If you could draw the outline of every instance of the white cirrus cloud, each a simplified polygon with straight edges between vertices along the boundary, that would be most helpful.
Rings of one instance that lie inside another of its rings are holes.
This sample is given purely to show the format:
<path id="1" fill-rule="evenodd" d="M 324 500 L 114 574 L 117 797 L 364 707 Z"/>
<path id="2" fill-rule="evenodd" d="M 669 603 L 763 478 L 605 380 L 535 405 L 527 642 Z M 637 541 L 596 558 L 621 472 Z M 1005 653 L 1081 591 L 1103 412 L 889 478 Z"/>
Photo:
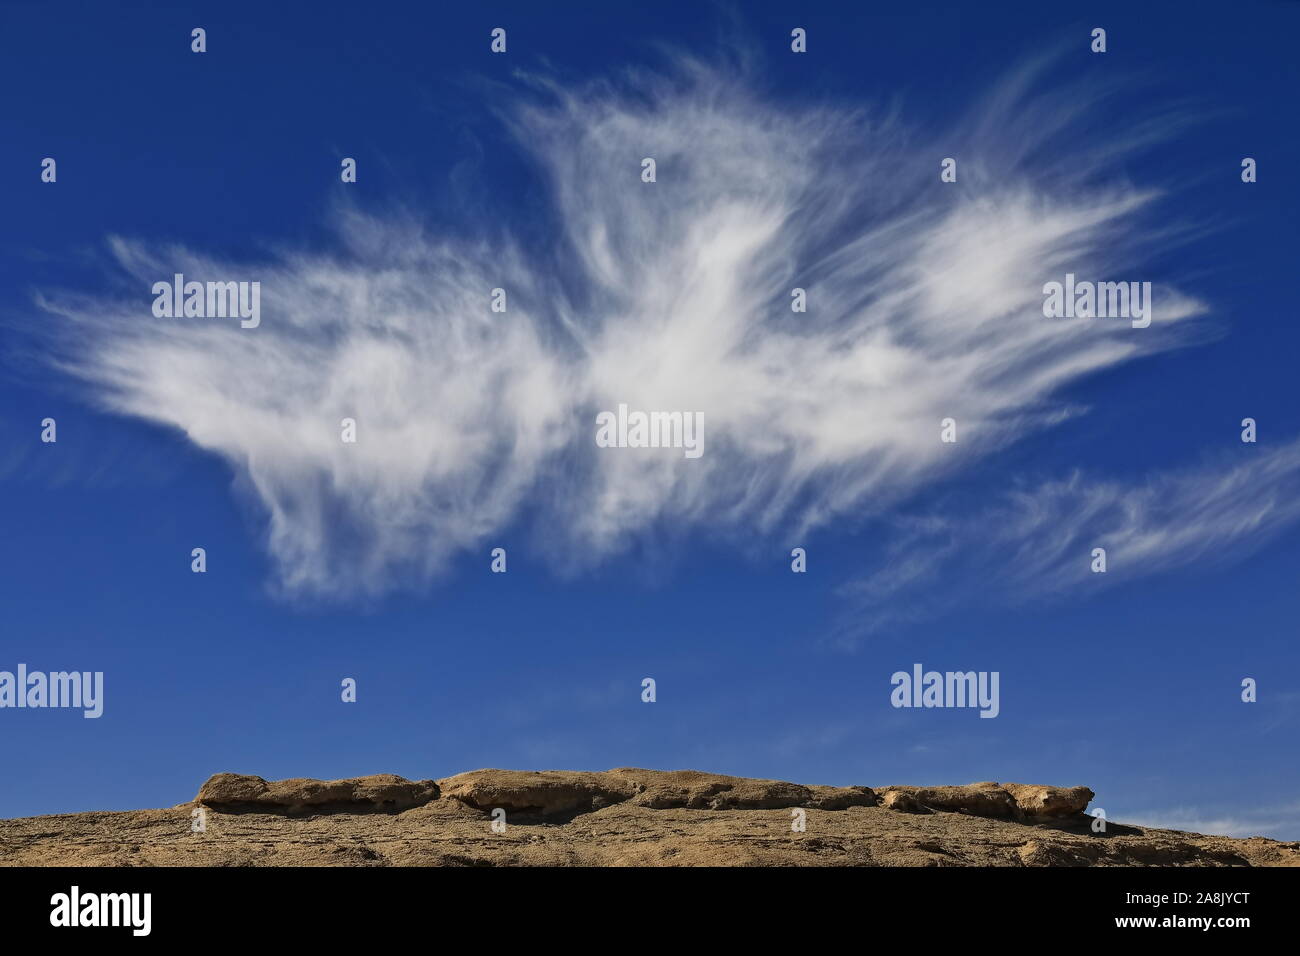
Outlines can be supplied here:
<path id="1" fill-rule="evenodd" d="M 189 249 L 115 238 L 109 245 L 132 294 L 46 295 L 43 305 L 61 316 L 61 364 L 111 410 L 173 427 L 229 463 L 266 516 L 269 548 L 287 593 L 355 597 L 426 582 L 462 552 L 477 552 L 520 522 L 563 542 L 576 564 L 601 560 L 648 534 L 708 532 L 738 544 L 805 533 L 834 519 L 877 512 L 987 453 L 1073 413 L 1058 393 L 1079 378 L 1185 342 L 1180 322 L 1201 306 L 1158 284 L 1155 324 L 1140 330 L 1121 320 L 1046 320 L 1041 313 L 1043 283 L 1065 274 L 1132 280 L 1145 252 L 1170 238 L 1151 214 L 1157 195 L 1108 172 L 1111 158 L 1166 131 L 1162 121 L 1097 137 L 1068 135 L 1088 112 L 1078 91 L 1030 95 L 1029 69 L 970 106 L 970 120 L 932 132 L 922 114 L 790 101 L 762 90 L 761 70 L 742 56 L 722 67 L 681 58 L 667 70 L 570 87 L 533 76 L 502 115 L 549 197 L 556 232 L 544 247 L 493 230 L 476 239 L 420 228 L 418 212 L 392 218 L 341 211 L 334 252 L 286 251 L 255 262 L 221 262 Z M 260 280 L 262 321 L 256 330 L 218 319 L 154 319 L 148 288 L 178 271 L 195 280 Z M 594 415 L 625 402 L 633 409 L 702 412 L 705 455 L 595 447 Z M 939 421 L 958 419 L 960 445 L 939 443 Z M 492 288 L 507 289 L 510 311 L 496 315 L 487 306 Z M 958 157 L 959 183 L 940 183 L 939 161 Z M 356 418 L 359 443 L 340 443 L 339 421 Z M 641 158 L 656 159 L 658 182 L 641 183 Z M 790 311 L 792 288 L 808 290 L 808 312 Z"/>
<path id="2" fill-rule="evenodd" d="M 895 534 L 879 568 L 841 588 L 856 610 L 837 634 L 837 642 L 851 644 L 863 636 L 911 619 L 928 616 L 978 595 L 1010 603 L 1091 594 L 1096 588 L 1129 582 L 1196 563 L 1219 565 L 1243 558 L 1300 522 L 1300 438 L 1269 450 L 1248 443 L 1214 461 L 1158 472 L 1136 481 L 1101 480 L 1077 471 L 1065 478 L 1012 488 L 986 507 L 929 514 L 924 517 L 893 516 Z M 1094 548 L 1105 548 L 1107 569 L 1103 575 L 1092 570 Z"/>
<path id="3" fill-rule="evenodd" d="M 1122 821 L 1126 824 L 1151 828 L 1243 838 L 1264 836 L 1276 840 L 1288 841 L 1300 839 L 1300 801 L 1262 808 L 1243 810 L 1240 804 L 1214 809 L 1206 809 L 1183 806 L 1137 812 Z"/>

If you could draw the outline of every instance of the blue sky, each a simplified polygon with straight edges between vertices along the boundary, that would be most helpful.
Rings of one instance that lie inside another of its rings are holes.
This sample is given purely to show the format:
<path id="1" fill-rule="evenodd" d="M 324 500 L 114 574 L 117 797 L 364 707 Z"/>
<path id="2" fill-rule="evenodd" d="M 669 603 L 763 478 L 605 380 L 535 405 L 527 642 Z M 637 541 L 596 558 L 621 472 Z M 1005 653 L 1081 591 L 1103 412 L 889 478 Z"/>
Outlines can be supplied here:
<path id="1" fill-rule="evenodd" d="M 1091 786 L 1112 820 L 1300 839 L 1297 448 L 1294 299 L 1296 34 L 1300 4 L 1245 2 L 1231 12 L 1196 4 L 911 4 L 896 12 L 849 4 L 627 7 L 603 4 L 398 5 L 0 4 L 0 209 L 0 669 L 104 671 L 106 711 L 0 710 L 0 816 L 174 805 L 216 771 L 331 778 L 384 771 L 429 778 L 482 768 L 680 767 L 829 784 L 954 783 L 991 779 Z M 592 412 L 638 399 L 653 408 L 704 408 L 708 446 L 698 462 L 591 443 Z M 1104 318 L 1067 327 L 1040 314 L 1040 286 L 1067 273 L 1154 283 L 1158 321 L 1145 330 Z M 152 316 L 150 285 L 174 274 L 263 282 L 262 326 Z M 1000 715 L 890 707 L 890 675 L 912 667 L 1000 672 Z M 357 408 L 357 446 L 338 445 L 338 419 Z M 788 311 L 794 285 L 810 289 L 808 315 Z M 1106 576 L 1087 571 L 1096 542 L 1111 559 Z M 504 316 L 485 308 L 495 285 L 511 294 Z M 943 416 L 958 419 L 957 445 L 937 442 Z M 508 573 L 489 572 L 491 548 L 508 548 Z M 958 182 L 940 183 L 939 160 L 957 157 Z M 658 182 L 639 181 L 642 157 L 658 157 Z M 793 27 L 808 29 L 808 53 L 789 52 Z M 1107 53 L 1088 52 L 1092 27 L 1107 29 Z M 790 572 L 793 546 L 808 549 L 808 573 Z M 1259 160 L 1259 182 L 1240 182 L 1244 156 Z M 207 549 L 208 572 L 190 573 L 191 548 Z M 58 443 L 39 442 L 44 417 L 58 420 Z M 340 182 L 341 158 L 357 159 L 357 183 Z M 189 52 L 194 26 L 207 29 L 208 52 Z M 358 702 L 339 701 L 343 677 L 358 680 Z M 1259 681 L 1257 703 L 1239 700 L 1243 677 Z M 488 50 L 496 26 L 509 32 L 504 56 Z M 1258 421 L 1258 443 L 1238 439 L 1245 416 Z M 57 158 L 57 183 L 39 181 L 45 156 Z M 657 701 L 641 702 L 641 678 L 657 680 Z"/>

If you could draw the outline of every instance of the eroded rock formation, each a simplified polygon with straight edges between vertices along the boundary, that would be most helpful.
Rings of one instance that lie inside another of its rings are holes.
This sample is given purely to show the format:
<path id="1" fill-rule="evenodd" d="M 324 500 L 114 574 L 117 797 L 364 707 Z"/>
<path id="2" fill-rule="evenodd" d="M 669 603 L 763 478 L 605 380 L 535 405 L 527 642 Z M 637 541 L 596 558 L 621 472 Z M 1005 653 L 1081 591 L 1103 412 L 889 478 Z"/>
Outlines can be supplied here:
<path id="1" fill-rule="evenodd" d="M 712 865 L 1063 866 L 1096 865 L 1261 866 L 1300 865 L 1300 845 L 1261 838 L 1235 839 L 1108 823 L 1099 833 L 1084 810 L 1094 794 L 1087 788 L 985 782 L 959 786 L 829 787 L 683 771 L 620 768 L 603 772 L 477 770 L 440 780 L 412 781 L 388 774 L 329 781 L 306 779 L 270 781 L 252 775 L 218 774 L 205 782 L 195 800 L 169 809 L 81 813 L 0 821 L 0 865 L 349 865 Z M 504 810 L 505 830 L 491 827 L 496 809 Z"/>

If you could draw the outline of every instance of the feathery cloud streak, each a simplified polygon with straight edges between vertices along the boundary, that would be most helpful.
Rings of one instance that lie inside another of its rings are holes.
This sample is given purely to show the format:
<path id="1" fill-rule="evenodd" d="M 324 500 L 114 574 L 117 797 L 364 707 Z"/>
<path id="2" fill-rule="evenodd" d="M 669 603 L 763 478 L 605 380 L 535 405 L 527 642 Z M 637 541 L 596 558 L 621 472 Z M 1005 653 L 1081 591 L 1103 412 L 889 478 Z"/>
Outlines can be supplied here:
<path id="1" fill-rule="evenodd" d="M 1091 478 L 1077 472 L 1067 478 L 1009 491 L 989 508 L 954 518 L 939 515 L 899 520 L 897 537 L 881 568 L 842 589 L 857 609 L 839 637 L 845 643 L 900 621 L 898 607 L 918 608 L 917 596 L 924 593 L 924 613 L 933 614 L 978 592 L 1006 602 L 1059 598 L 1160 573 L 1201 561 L 1218 565 L 1247 556 L 1300 521 L 1300 438 L 1268 451 L 1244 444 L 1235 458 L 1150 475 L 1145 481 L 1130 483 Z M 1092 571 L 1094 547 L 1106 549 L 1107 573 Z"/>

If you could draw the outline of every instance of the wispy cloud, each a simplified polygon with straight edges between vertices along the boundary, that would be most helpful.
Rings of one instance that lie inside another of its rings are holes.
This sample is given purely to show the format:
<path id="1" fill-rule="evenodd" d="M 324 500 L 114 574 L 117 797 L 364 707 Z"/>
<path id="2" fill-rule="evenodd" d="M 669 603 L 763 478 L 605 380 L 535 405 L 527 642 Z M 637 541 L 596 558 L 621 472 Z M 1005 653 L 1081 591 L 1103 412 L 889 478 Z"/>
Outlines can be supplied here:
<path id="1" fill-rule="evenodd" d="M 990 507 L 966 512 L 961 516 L 898 520 L 898 535 L 882 566 L 844 588 L 860 612 L 843 636 L 848 639 L 899 620 L 887 607 L 925 590 L 927 612 L 943 609 L 936 590 L 950 603 L 972 597 L 956 582 L 976 580 L 981 593 L 1010 601 L 1052 598 L 1134 580 L 1198 562 L 1221 563 L 1241 558 L 1300 521 L 1300 439 L 1270 450 L 1247 444 L 1213 462 L 1155 474 L 1133 483 L 1094 479 L 1077 472 L 1065 479 L 1011 490 Z M 1106 549 L 1106 574 L 1092 572 L 1094 547 Z M 996 574 L 962 575 L 962 568 L 998 569 Z"/>
<path id="2" fill-rule="evenodd" d="M 779 99 L 764 92 L 756 65 L 742 56 L 719 67 L 681 58 L 668 69 L 573 87 L 534 77 L 503 118 L 541 175 L 557 229 L 543 249 L 486 227 L 480 239 L 428 231 L 417 212 L 389 219 L 342 211 L 335 252 L 287 251 L 264 261 L 225 263 L 184 248 L 117 239 L 110 246 L 132 294 L 50 297 L 44 304 L 62 316 L 62 364 L 112 410 L 175 427 L 228 462 L 266 514 L 269 546 L 287 593 L 346 597 L 426 582 L 459 554 L 490 547 L 508 527 L 529 521 L 576 564 L 597 561 L 663 529 L 712 533 L 739 544 L 803 534 L 838 517 L 881 511 L 933 481 L 1070 413 L 1053 396 L 1078 378 L 1184 342 L 1176 323 L 1200 307 L 1167 287 L 1157 287 L 1156 324 L 1138 331 L 1122 321 L 1044 319 L 1041 285 L 1068 272 L 1129 280 L 1145 249 L 1169 236 L 1148 215 L 1157 196 L 1108 173 L 1111 155 L 1147 142 L 1161 124 L 1070 137 L 1088 110 L 1079 90 L 1029 96 L 1029 69 L 971 105 L 970 121 L 932 134 L 923 115 Z M 623 402 L 634 408 L 702 412 L 708 448 L 702 458 L 594 446 L 594 414 Z M 177 271 L 198 279 L 260 280 L 263 322 L 256 330 L 213 319 L 154 319 L 149 286 Z M 960 445 L 939 443 L 939 421 L 958 419 Z M 940 183 L 939 161 L 958 157 L 958 183 Z M 357 419 L 359 443 L 340 443 L 339 421 Z M 489 311 L 490 289 L 508 292 L 508 313 Z M 657 160 L 658 182 L 640 182 L 642 157 Z M 792 288 L 808 290 L 808 312 L 791 313 Z M 1133 544 L 1156 551 L 1155 529 Z"/>
<path id="3" fill-rule="evenodd" d="M 1139 812 L 1133 815 L 1122 815 L 1122 823 L 1146 827 L 1236 837 L 1265 836 L 1284 841 L 1300 839 L 1300 801 L 1288 804 L 1254 809 L 1235 807 L 1222 811 L 1182 807 L 1177 807 Z"/>

